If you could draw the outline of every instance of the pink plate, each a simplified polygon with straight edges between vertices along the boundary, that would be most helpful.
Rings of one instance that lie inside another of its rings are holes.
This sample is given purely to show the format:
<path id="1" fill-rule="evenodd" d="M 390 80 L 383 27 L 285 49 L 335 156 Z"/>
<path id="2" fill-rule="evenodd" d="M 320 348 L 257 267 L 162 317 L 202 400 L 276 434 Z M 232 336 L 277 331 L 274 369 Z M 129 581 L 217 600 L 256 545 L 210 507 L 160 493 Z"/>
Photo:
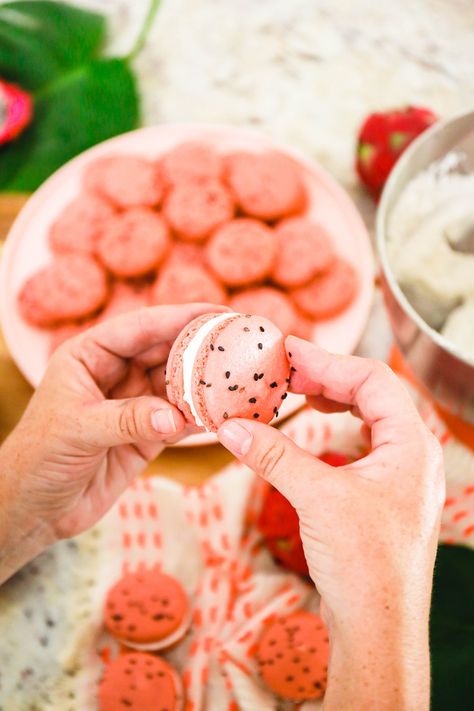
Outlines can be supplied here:
<path id="1" fill-rule="evenodd" d="M 68 202 L 78 194 L 84 169 L 90 163 L 100 157 L 115 153 L 129 153 L 150 158 L 156 158 L 183 141 L 196 140 L 210 144 L 223 153 L 241 149 L 258 152 L 270 149 L 278 150 L 296 161 L 303 171 L 310 200 L 308 214 L 313 215 L 331 234 L 335 248 L 353 264 L 360 277 L 359 293 L 352 306 L 338 316 L 316 325 L 313 334 L 313 341 L 329 351 L 347 354 L 351 353 L 359 341 L 368 318 L 373 292 L 374 263 L 369 237 L 362 219 L 345 191 L 319 166 L 298 153 L 275 143 L 264 135 L 252 130 L 223 125 L 201 124 L 171 124 L 144 128 L 113 138 L 88 150 L 69 162 L 48 179 L 31 197 L 13 224 L 6 241 L 3 253 L 0 274 L 0 312 L 3 331 L 8 347 L 18 367 L 33 386 L 37 386 L 45 370 L 48 357 L 49 335 L 23 322 L 17 307 L 17 295 L 26 278 L 51 259 L 47 238 L 50 226 Z M 301 396 L 291 395 L 286 400 L 280 412 L 280 417 L 286 417 L 298 409 L 304 401 Z M 205 433 L 189 437 L 180 444 L 191 445 L 214 443 L 216 439 L 213 434 Z"/>

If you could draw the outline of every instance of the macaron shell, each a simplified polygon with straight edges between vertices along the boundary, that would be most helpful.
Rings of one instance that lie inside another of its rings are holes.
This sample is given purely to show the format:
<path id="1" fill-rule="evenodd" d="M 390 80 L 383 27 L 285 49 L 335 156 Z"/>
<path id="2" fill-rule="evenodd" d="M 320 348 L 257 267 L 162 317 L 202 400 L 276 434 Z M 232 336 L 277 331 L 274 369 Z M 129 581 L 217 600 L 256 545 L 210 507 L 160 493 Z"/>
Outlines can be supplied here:
<path id="1" fill-rule="evenodd" d="M 320 617 L 310 612 L 302 610 L 270 623 L 264 630 L 259 641 L 256 654 L 256 659 L 262 679 L 273 692 L 282 698 L 294 701 L 302 701 L 321 697 L 324 693 L 327 682 L 327 669 L 329 657 L 329 646 L 328 633 Z"/>
<path id="2" fill-rule="evenodd" d="M 178 674 L 174 668 L 163 659 L 146 653 L 134 652 L 123 654 L 108 665 L 99 686 L 99 705 L 100 711 L 165 711 L 181 711 L 183 703 L 182 685 Z"/>
<path id="3" fill-rule="evenodd" d="M 205 339 L 197 356 L 193 381 L 193 399 L 197 410 L 206 427 L 211 431 L 216 431 L 225 420 L 234 417 L 253 419 L 265 423 L 270 422 L 277 413 L 288 388 L 290 367 L 286 354 L 283 335 L 275 325 L 263 317 L 239 314 L 235 319 L 223 322 Z"/>
<path id="4" fill-rule="evenodd" d="M 177 580 L 160 572 L 157 568 L 149 570 L 125 574 L 108 593 L 104 611 L 104 623 L 111 634 L 125 643 L 141 645 L 164 641 L 171 637 L 173 644 L 176 640 L 174 634 L 188 614 L 189 604 L 185 591 Z"/>
<path id="5" fill-rule="evenodd" d="M 180 410 L 184 415 L 187 421 L 194 425 L 197 424 L 195 420 L 188 403 L 184 400 L 183 383 L 183 353 L 191 340 L 202 325 L 219 314 L 217 313 L 209 313 L 198 317 L 192 320 L 178 335 L 173 344 L 168 358 L 166 370 L 166 387 L 168 400 Z"/>

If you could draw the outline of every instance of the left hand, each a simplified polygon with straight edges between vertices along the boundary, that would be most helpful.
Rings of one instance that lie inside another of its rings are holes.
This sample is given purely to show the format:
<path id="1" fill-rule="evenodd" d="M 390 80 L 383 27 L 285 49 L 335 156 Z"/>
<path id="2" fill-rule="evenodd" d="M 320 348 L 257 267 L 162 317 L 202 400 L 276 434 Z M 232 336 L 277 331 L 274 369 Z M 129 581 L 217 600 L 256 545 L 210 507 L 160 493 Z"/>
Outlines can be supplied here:
<path id="1" fill-rule="evenodd" d="M 220 309 L 208 304 L 149 307 L 126 314 L 96 326 L 63 344 L 53 355 L 41 384 L 33 396 L 20 422 L 0 450 L 0 582 L 53 541 L 83 532 L 100 519 L 134 478 L 169 444 L 188 434 L 189 429 L 181 413 L 165 399 L 165 367 L 171 344 L 185 324 L 198 315 Z"/>

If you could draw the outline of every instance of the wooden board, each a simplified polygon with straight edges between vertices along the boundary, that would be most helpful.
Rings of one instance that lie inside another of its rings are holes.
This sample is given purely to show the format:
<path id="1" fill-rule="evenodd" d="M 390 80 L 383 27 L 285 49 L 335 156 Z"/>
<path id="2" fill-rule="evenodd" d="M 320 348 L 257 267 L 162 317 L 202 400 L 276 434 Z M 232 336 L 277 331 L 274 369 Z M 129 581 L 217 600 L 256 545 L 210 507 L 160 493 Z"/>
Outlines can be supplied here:
<path id="1" fill-rule="evenodd" d="M 158 474 L 167 476 L 187 485 L 195 485 L 200 484 L 232 460 L 231 455 L 219 445 L 188 448 L 169 448 L 155 461 L 148 468 L 145 474 Z M 16 367 L 9 355 L 3 339 L 0 334 L 0 442 L 6 438 L 20 418 L 32 394 L 32 390 Z M 12 222 L 27 199 L 25 195 L 0 196 L 0 243 L 3 241 Z"/>

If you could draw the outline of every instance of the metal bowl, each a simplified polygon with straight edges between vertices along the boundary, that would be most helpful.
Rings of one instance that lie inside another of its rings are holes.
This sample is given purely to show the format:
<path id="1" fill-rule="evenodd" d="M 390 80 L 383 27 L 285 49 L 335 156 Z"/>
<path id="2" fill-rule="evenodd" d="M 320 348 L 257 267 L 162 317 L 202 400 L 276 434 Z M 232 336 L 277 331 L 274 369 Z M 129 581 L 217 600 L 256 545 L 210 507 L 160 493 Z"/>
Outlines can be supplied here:
<path id="1" fill-rule="evenodd" d="M 395 166 L 384 189 L 378 209 L 376 224 L 377 244 L 382 270 L 382 287 L 395 339 L 403 355 L 421 383 L 425 385 L 435 399 L 451 413 L 474 425 L 474 367 L 457 347 L 428 325 L 410 304 L 398 284 L 388 259 L 386 239 L 388 221 L 391 211 L 408 182 L 435 161 L 440 159 L 456 147 L 474 126 L 474 110 L 445 121 L 437 123 L 411 144 Z"/>

